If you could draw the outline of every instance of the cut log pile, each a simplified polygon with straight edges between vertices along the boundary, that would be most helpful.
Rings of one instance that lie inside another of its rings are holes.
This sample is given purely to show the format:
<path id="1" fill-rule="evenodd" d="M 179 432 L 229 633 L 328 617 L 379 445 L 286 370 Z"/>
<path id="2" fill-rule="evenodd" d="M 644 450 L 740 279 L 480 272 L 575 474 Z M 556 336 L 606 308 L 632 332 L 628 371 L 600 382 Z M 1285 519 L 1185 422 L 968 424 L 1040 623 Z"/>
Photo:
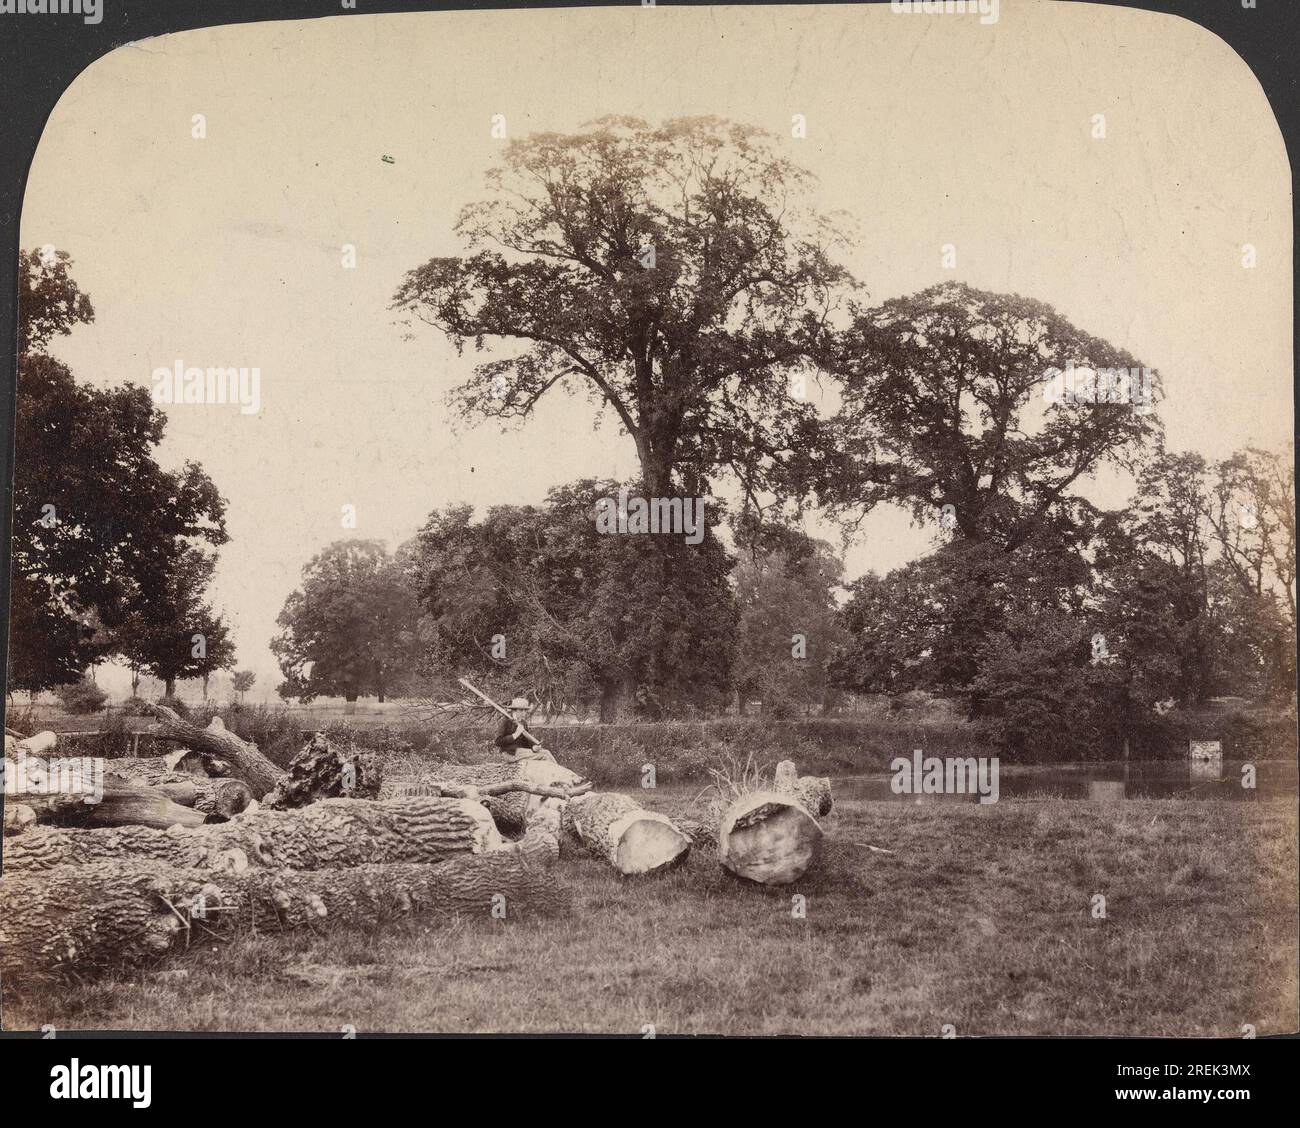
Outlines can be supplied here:
<path id="1" fill-rule="evenodd" d="M 484 920 L 513 918 L 562 909 L 566 903 L 553 866 L 555 838 L 542 829 L 512 847 L 481 854 L 465 854 L 437 863 L 392 863 L 319 870 L 263 869 L 230 870 L 192 869 L 141 859 L 104 862 L 91 867 L 60 865 L 48 870 L 7 872 L 0 882 L 0 976 L 70 969 L 79 973 L 109 964 L 144 962 L 191 943 L 245 931 L 277 931 L 339 923 L 370 924 L 418 912 L 478 915 Z"/>
<path id="2" fill-rule="evenodd" d="M 781 764 L 771 790 L 744 794 L 710 822 L 670 819 L 625 794 L 596 792 L 591 782 L 549 760 L 439 765 L 413 778 L 384 780 L 373 755 L 335 748 L 318 733 L 284 771 L 217 721 L 202 729 L 157 705 L 158 735 L 187 745 L 159 758 L 59 759 L 53 733 L 18 739 L 6 733 L 5 869 L 0 884 L 0 970 L 5 974 L 40 974 L 146 961 L 194 942 L 251 930 L 280 930 L 338 922 L 371 923 L 415 912 L 479 914 L 485 919 L 504 919 L 565 908 L 555 865 L 563 852 L 588 854 L 628 877 L 661 873 L 684 863 L 693 847 L 716 848 L 720 865 L 742 878 L 769 884 L 794 882 L 816 861 L 822 833 L 817 821 L 831 809 L 829 781 L 798 776 L 792 763 Z"/>
<path id="3" fill-rule="evenodd" d="M 567 799 L 590 791 L 593 785 L 570 770 L 550 761 L 539 759 L 521 759 L 510 763 L 441 764 L 434 770 L 410 779 L 385 781 L 380 790 L 380 797 L 396 795 L 455 795 L 461 797 L 482 797 L 500 831 L 510 838 L 523 834 L 531 812 L 537 809 L 545 798 Z"/>

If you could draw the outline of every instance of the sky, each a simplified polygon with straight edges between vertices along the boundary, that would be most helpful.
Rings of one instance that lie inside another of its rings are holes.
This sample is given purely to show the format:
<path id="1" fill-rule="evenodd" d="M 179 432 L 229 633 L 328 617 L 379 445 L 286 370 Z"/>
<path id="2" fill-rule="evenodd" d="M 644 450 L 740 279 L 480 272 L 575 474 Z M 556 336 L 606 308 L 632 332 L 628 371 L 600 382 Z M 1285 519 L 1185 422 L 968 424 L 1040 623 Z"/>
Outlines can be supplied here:
<path id="1" fill-rule="evenodd" d="M 1167 397 L 1160 410 L 1170 446 L 1220 458 L 1248 442 L 1276 448 L 1292 435 L 1291 181 L 1283 142 L 1267 100 L 1246 64 L 1218 37 L 1179 17 L 1047 0 L 1003 0 L 995 25 L 971 16 L 893 13 L 888 6 L 568 10 L 339 16 L 191 31 L 123 46 L 91 65 L 67 90 L 50 117 L 32 166 L 22 215 L 22 246 L 66 249 L 97 317 L 51 347 L 81 379 L 101 386 L 148 385 L 157 366 L 259 367 L 262 410 L 251 416 L 230 405 L 171 405 L 161 464 L 199 460 L 228 501 L 228 532 L 211 595 L 233 625 L 240 667 L 254 669 L 263 696 L 281 679 L 268 646 L 279 611 L 312 555 L 341 536 L 406 540 L 436 506 L 540 502 L 549 487 L 587 475 L 633 476 L 633 443 L 581 397 L 550 396 L 523 429 L 453 424 L 444 397 L 473 367 L 430 328 L 407 340 L 388 305 L 404 273 L 432 257 L 462 251 L 452 225 L 501 153 L 492 118 L 504 114 L 508 136 L 571 128 L 608 113 L 663 119 L 705 113 L 768 128 L 819 181 L 812 205 L 848 216 L 860 238 L 844 262 L 879 301 L 947 280 L 1035 297 L 1163 374 Z M 927 550 L 933 534 L 886 510 L 869 515 L 846 555 L 847 576 L 891 569 Z M 794 114 L 804 115 L 807 136 L 791 136 Z M 356 529 L 343 528 L 343 506 L 355 507 Z M 344 268 L 344 245 L 355 246 L 356 268 Z M 1256 266 L 1243 267 L 1243 245 L 1255 247 Z M 956 267 L 942 264 L 944 245 L 955 247 Z M 1122 499 L 1115 482 L 1093 488 Z"/>

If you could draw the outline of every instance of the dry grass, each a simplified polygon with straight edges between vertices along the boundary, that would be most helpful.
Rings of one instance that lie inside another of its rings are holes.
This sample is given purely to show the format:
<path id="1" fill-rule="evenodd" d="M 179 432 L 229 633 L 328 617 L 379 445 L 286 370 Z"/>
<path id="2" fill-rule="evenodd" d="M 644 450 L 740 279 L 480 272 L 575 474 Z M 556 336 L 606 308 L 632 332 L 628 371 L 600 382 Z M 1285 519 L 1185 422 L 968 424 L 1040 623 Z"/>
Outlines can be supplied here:
<path id="1" fill-rule="evenodd" d="M 114 1028 L 177 1030 L 338 1030 L 347 1023 L 362 1031 L 576 1031 L 738 1034 L 809 1033 L 934 1035 L 951 1023 L 959 1034 L 1118 1034 L 1234 1036 L 1249 1022 L 1263 1035 L 1297 1029 L 1297 822 L 1295 805 L 1281 802 L 1130 801 L 1117 804 L 1028 800 L 976 805 L 845 802 L 827 822 L 827 850 L 819 868 L 793 888 L 765 890 L 728 879 L 707 851 L 696 852 L 685 869 L 646 882 L 621 880 L 598 860 L 562 861 L 574 906 L 567 916 L 524 922 L 465 917 L 446 922 L 415 918 L 383 927 L 243 938 L 217 950 L 194 950 L 159 967 L 43 990 L 5 983 L 5 1027 Z M 673 814 L 686 810 L 692 791 L 648 792 L 652 804 Z M 791 913 L 795 893 L 806 897 L 806 920 Z M 1096 893 L 1106 897 L 1106 919 L 1091 915 Z M 887 857 L 864 849 L 866 841 L 896 851 Z"/>

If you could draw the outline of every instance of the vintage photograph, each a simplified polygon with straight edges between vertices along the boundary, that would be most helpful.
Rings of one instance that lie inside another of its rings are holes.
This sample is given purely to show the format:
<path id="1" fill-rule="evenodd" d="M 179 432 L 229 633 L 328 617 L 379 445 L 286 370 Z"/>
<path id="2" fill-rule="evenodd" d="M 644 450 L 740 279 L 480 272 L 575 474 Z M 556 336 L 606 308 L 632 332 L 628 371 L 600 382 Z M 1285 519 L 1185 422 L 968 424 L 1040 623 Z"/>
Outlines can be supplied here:
<path id="1" fill-rule="evenodd" d="M 4 1030 L 479 1034 L 1267 1037 L 1299 1027 L 1292 178 L 1282 131 L 1254 72 L 1224 39 L 1176 15 L 1052 0 L 366 13 L 201 28 L 121 44 L 76 77 L 45 124 L 21 204 L 0 926 Z"/>

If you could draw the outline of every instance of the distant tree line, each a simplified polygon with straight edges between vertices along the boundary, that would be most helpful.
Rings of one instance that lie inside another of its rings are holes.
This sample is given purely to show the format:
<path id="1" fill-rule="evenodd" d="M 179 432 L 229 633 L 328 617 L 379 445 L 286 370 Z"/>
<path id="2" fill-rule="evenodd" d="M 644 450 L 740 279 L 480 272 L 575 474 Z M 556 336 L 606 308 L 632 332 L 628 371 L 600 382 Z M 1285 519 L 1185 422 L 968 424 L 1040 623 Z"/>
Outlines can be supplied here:
<path id="1" fill-rule="evenodd" d="M 768 133 L 709 117 L 654 124 L 618 117 L 508 142 L 481 199 L 459 216 L 466 254 L 431 259 L 407 272 L 392 300 L 400 322 L 486 354 L 449 402 L 464 417 L 521 423 L 555 390 L 584 396 L 628 434 L 640 463 L 636 482 L 585 479 L 552 489 L 540 504 L 436 509 L 416 536 L 391 554 L 377 541 L 338 541 L 314 557 L 285 605 L 274 644 L 286 699 L 458 693 L 454 678 L 468 674 L 505 693 L 526 687 L 552 705 L 602 716 L 685 716 L 755 699 L 780 713 L 835 705 L 836 694 L 929 692 L 956 701 L 1014 748 L 1034 740 L 1127 741 L 1165 709 L 1227 694 L 1285 703 L 1295 686 L 1295 501 L 1291 453 L 1247 449 L 1220 463 L 1167 448 L 1157 406 L 1170 389 L 1135 356 L 1082 330 L 1044 302 L 948 282 L 874 304 L 839 260 L 859 237 L 811 205 L 817 186 Z M 223 502 L 196 465 L 167 476 L 148 457 L 162 429 L 144 391 L 88 392 L 41 349 L 49 338 L 92 313 L 63 268 L 28 259 L 19 428 L 22 545 L 15 544 L 15 672 L 37 687 L 73 679 L 98 655 L 117 652 L 161 677 L 202 676 L 170 625 L 197 623 L 222 637 L 203 600 L 214 548 L 224 542 Z M 931 551 L 903 567 L 845 582 L 838 552 L 800 531 L 809 510 L 828 516 L 850 537 L 878 506 L 900 507 L 932 534 Z M 623 485 L 646 497 L 707 497 L 709 526 L 697 545 L 676 536 L 599 535 L 593 507 Z M 1097 479 L 1133 482 L 1130 504 L 1112 511 L 1088 500 Z M 97 497 L 102 466 L 120 514 L 78 514 L 78 498 Z M 1051 372 L 1093 373 L 1074 399 L 1048 395 Z M 41 504 L 60 500 L 71 517 L 55 534 L 40 530 Z M 813 407 L 812 388 L 828 389 L 829 415 Z M 1113 374 L 1141 374 L 1141 397 Z"/>

